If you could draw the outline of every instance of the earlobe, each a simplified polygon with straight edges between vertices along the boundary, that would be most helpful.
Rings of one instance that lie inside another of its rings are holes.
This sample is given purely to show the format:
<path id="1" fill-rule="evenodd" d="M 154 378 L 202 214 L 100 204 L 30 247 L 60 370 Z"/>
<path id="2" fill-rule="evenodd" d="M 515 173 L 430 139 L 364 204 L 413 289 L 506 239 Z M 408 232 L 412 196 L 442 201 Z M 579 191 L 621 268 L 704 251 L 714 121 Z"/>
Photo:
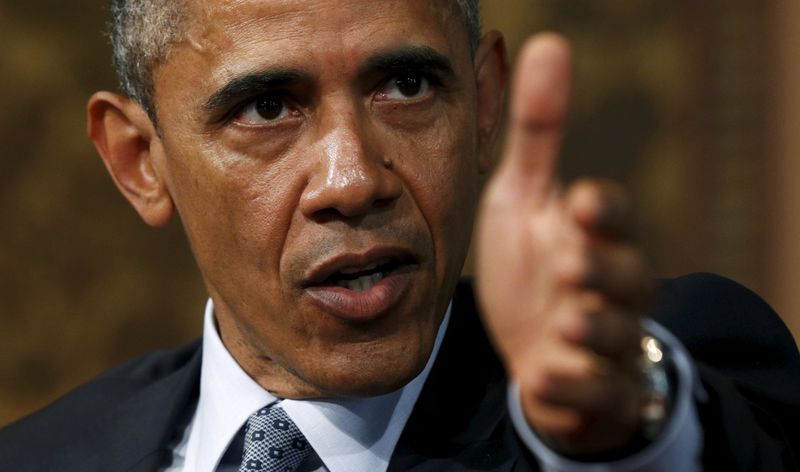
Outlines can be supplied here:
<path id="1" fill-rule="evenodd" d="M 506 87 L 507 86 L 509 70 L 507 53 L 504 39 L 501 33 L 497 31 L 490 31 L 484 35 L 476 52 L 474 63 L 477 88 L 478 120 L 479 136 L 480 140 L 479 145 L 480 160 L 479 164 L 481 173 L 485 173 L 490 170 L 492 163 L 492 154 L 502 120 Z"/>
<path id="2" fill-rule="evenodd" d="M 127 98 L 108 92 L 98 92 L 91 97 L 87 106 L 87 131 L 111 176 L 118 188 L 147 224 L 156 227 L 165 225 L 171 219 L 174 206 L 166 184 L 164 172 L 159 172 L 159 163 L 163 162 L 163 148 L 155 128 L 146 113 L 139 104 Z"/>

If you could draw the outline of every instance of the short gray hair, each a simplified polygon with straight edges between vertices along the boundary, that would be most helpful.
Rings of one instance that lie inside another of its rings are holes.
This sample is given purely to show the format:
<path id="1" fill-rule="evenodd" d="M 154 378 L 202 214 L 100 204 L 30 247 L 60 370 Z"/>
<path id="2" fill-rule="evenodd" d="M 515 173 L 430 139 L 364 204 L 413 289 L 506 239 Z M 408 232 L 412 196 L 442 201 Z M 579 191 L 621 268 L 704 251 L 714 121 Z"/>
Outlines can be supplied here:
<path id="1" fill-rule="evenodd" d="M 111 0 L 109 34 L 112 43 L 114 63 L 121 89 L 127 96 L 141 104 L 153 122 L 157 126 L 157 115 L 153 96 L 154 87 L 152 74 L 158 64 L 166 59 L 170 46 L 179 40 L 184 30 L 184 26 L 187 16 L 184 0 Z M 468 30 L 470 51 L 474 54 L 479 43 L 481 29 L 479 0 L 454 0 L 462 13 Z"/>
<path id="2" fill-rule="evenodd" d="M 464 16 L 464 18 L 467 28 L 469 37 L 470 51 L 474 54 L 478 47 L 480 41 L 481 33 L 480 6 L 479 0 L 455 0 Z"/>
<path id="3" fill-rule="evenodd" d="M 170 46 L 179 40 L 183 33 L 186 16 L 183 0 L 111 0 L 109 34 L 112 43 L 114 65 L 122 91 L 132 99 L 140 103 L 152 120 L 156 124 L 156 112 L 153 97 L 154 87 L 152 74 L 157 64 L 166 59 Z"/>

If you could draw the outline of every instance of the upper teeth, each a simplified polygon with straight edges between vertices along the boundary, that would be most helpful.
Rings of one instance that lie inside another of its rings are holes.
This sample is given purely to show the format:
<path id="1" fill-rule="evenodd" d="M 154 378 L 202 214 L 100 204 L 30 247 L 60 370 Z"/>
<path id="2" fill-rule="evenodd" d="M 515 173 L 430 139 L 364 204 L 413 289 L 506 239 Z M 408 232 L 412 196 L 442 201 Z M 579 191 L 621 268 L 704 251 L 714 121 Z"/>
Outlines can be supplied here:
<path id="1" fill-rule="evenodd" d="M 373 274 L 361 276 L 355 279 L 349 280 L 341 280 L 337 281 L 337 285 L 354 291 L 365 291 L 371 288 L 383 278 L 383 273 L 377 272 Z"/>
<path id="2" fill-rule="evenodd" d="M 363 267 L 350 267 L 339 270 L 343 274 L 351 274 L 359 272 L 363 272 L 370 271 L 374 269 L 378 266 L 378 263 L 373 263 Z"/>

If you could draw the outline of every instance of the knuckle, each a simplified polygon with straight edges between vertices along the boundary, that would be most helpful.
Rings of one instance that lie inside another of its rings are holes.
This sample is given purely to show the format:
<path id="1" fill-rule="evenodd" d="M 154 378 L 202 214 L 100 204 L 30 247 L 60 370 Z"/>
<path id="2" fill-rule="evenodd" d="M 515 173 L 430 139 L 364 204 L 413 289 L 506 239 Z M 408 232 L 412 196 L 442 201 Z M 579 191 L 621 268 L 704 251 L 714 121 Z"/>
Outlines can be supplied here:
<path id="1" fill-rule="evenodd" d="M 557 261 L 556 270 L 556 274 L 558 278 L 563 284 L 571 286 L 585 286 L 589 284 L 593 277 L 595 263 L 589 255 L 587 250 L 583 248 L 579 248 L 569 252 Z"/>
<path id="2" fill-rule="evenodd" d="M 545 402 L 550 401 L 557 392 L 557 387 L 558 381 L 557 376 L 552 369 L 538 371 L 531 376 L 528 390 L 530 395 L 538 401 Z"/>
<path id="3" fill-rule="evenodd" d="M 580 415 L 573 412 L 562 412 L 552 415 L 539 422 L 536 430 L 545 437 L 558 438 L 562 441 L 573 442 L 575 438 L 582 437 L 585 433 L 585 422 Z"/>
<path id="4" fill-rule="evenodd" d="M 588 311 L 570 307 L 558 314 L 557 319 L 561 336 L 569 341 L 580 345 L 584 345 L 591 342 L 593 335 L 593 314 Z"/>
<path id="5" fill-rule="evenodd" d="M 573 369 L 573 374 L 575 378 L 585 381 L 597 381 L 606 377 L 608 373 L 608 364 L 599 356 L 592 353 L 586 352 L 578 358 Z"/>
<path id="6" fill-rule="evenodd" d="M 574 413 L 565 415 L 560 423 L 554 426 L 558 429 L 557 434 L 570 443 L 580 443 L 586 435 L 590 422 L 585 415 Z"/>

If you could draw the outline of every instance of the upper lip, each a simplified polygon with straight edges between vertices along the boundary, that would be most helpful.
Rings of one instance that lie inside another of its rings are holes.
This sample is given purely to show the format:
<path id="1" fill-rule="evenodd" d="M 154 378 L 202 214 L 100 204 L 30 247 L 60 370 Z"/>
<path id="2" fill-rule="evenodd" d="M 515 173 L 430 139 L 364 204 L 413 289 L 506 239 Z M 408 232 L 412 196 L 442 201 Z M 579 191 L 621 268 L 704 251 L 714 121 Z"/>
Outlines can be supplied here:
<path id="1" fill-rule="evenodd" d="M 374 264 L 380 265 L 388 263 L 412 264 L 417 262 L 417 258 L 409 250 L 395 247 L 378 247 L 359 253 L 343 253 L 330 258 L 312 267 L 304 278 L 303 286 L 306 287 L 321 284 L 327 280 L 333 275 L 338 272 L 349 269 L 356 270 L 367 268 Z"/>

